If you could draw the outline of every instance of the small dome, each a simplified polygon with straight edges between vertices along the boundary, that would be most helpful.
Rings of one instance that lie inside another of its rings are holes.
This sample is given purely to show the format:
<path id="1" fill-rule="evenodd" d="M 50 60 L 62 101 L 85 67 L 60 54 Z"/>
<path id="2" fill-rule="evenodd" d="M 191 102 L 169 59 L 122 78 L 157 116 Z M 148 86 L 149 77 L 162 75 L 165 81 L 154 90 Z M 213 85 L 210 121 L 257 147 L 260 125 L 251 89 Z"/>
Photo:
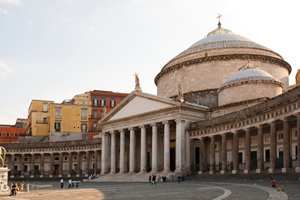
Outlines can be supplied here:
<path id="1" fill-rule="evenodd" d="M 280 81 L 276 79 L 271 75 L 265 71 L 262 70 L 255 66 L 250 63 L 247 64 L 238 70 L 239 71 L 233 74 L 226 80 L 225 79 L 224 85 L 229 85 L 227 84 L 235 83 L 252 80 L 267 80 L 276 81 L 280 82 Z"/>

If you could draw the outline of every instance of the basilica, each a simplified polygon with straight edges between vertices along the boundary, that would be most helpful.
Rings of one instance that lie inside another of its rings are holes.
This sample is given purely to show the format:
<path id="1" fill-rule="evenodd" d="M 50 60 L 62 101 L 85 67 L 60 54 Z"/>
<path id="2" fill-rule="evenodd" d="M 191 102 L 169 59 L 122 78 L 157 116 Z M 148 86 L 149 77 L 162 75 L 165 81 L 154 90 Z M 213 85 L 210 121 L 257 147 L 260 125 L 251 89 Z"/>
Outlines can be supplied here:
<path id="1" fill-rule="evenodd" d="M 149 94 L 142 91 L 138 74 L 135 75 L 135 89 L 100 120 L 102 131 L 91 140 L 38 143 L 11 144 L 7 145 L 7 164 L 11 171 L 10 177 L 25 177 L 23 171 L 24 167 L 31 169 L 39 168 L 39 177 L 87 176 L 91 174 L 120 174 L 125 175 L 154 173 L 167 175 L 174 173 L 187 175 L 192 174 L 282 173 L 300 173 L 300 138 L 297 134 L 300 130 L 300 72 L 296 77 L 296 84 L 289 86 L 289 78 L 292 68 L 288 62 L 284 60 L 280 54 L 243 36 L 238 35 L 227 29 L 223 28 L 220 22 L 215 30 L 208 33 L 206 37 L 201 39 L 166 63 L 154 79 L 157 89 L 157 95 Z M 36 177 L 35 173 L 29 176 Z"/>

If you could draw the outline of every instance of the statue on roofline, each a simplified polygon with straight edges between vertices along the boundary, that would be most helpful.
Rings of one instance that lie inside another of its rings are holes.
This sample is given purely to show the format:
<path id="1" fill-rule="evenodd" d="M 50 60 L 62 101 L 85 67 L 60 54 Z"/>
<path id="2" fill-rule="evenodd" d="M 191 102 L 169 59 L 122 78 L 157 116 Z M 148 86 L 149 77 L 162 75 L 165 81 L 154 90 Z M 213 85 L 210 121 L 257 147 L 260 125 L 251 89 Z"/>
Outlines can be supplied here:
<path id="1" fill-rule="evenodd" d="M 137 92 L 141 92 L 142 91 L 141 88 L 139 78 L 137 73 L 134 74 L 135 78 L 135 91 Z"/>

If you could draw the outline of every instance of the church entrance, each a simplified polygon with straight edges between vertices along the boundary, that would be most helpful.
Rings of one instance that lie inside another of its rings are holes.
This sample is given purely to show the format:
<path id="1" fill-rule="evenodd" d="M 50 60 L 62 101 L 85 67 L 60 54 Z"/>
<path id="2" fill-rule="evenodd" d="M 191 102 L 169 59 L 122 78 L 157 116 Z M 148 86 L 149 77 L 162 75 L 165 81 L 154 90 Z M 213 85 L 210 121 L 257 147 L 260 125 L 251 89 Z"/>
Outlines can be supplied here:
<path id="1" fill-rule="evenodd" d="M 253 170 L 257 169 L 257 151 L 252 151 L 251 154 L 251 156 L 250 169 Z"/>
<path id="2" fill-rule="evenodd" d="M 171 148 L 170 151 L 170 169 L 171 171 L 175 171 L 176 167 L 176 152 L 175 148 Z"/>

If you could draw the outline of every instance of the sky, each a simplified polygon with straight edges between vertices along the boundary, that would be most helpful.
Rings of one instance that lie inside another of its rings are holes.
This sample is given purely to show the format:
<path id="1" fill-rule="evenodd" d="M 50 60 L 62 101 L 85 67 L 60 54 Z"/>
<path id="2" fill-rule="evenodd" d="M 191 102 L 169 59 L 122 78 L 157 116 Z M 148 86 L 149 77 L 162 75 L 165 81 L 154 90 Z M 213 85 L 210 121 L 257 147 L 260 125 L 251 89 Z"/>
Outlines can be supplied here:
<path id="1" fill-rule="evenodd" d="M 75 95 L 95 89 L 129 93 L 134 89 L 135 84 L 133 74 L 138 72 L 143 92 L 156 94 L 155 77 L 167 62 L 199 40 L 206 37 L 207 33 L 216 28 L 218 21 L 216 17 L 221 14 L 222 27 L 232 30 L 236 34 L 244 36 L 277 52 L 292 66 L 293 70 L 290 76 L 290 84 L 295 83 L 295 74 L 300 66 L 300 57 L 297 50 L 300 43 L 299 17 L 298 10 L 300 2 L 296 0 L 253 0 L 249 1 L 235 0 L 0 0 L 0 124 L 14 124 L 17 118 L 27 118 L 29 105 L 32 99 L 52 100 L 58 103 L 71 98 Z"/>

